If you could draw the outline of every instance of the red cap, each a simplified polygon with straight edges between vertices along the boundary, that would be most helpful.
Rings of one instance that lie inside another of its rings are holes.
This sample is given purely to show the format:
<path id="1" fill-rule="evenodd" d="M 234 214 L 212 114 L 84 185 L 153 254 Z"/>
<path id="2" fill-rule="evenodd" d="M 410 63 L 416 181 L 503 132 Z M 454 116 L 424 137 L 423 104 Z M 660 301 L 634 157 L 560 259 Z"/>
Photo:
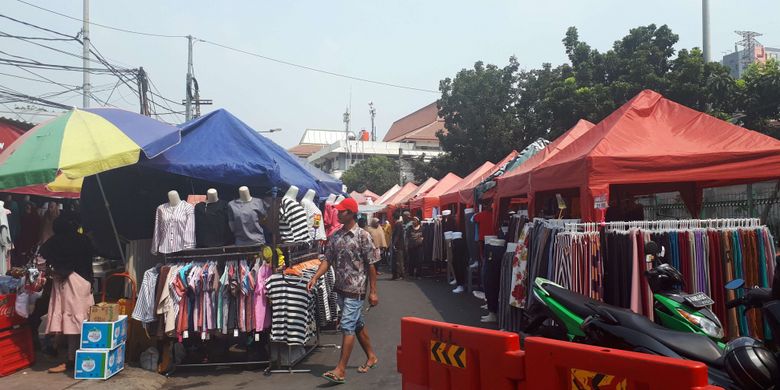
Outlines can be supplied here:
<path id="1" fill-rule="evenodd" d="M 358 212 L 358 205 L 354 198 L 346 198 L 336 205 L 335 206 L 336 209 L 340 211 L 344 211 L 348 210 L 352 212 L 353 214 L 357 214 Z"/>

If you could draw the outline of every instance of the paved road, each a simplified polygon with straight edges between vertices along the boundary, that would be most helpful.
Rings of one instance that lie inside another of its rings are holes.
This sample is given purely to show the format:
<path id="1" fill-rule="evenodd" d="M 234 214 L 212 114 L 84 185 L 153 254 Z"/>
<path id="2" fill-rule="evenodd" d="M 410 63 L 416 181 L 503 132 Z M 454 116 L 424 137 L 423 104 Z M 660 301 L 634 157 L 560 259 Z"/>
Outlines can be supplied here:
<path id="1" fill-rule="evenodd" d="M 400 375 L 396 371 L 396 347 L 400 340 L 400 317 L 411 316 L 480 327 L 479 317 L 483 314 L 478 300 L 466 294 L 454 295 L 449 291 L 453 288 L 442 281 L 424 279 L 420 280 L 390 281 L 386 275 L 381 275 L 378 284 L 381 304 L 369 312 L 365 320 L 380 360 L 379 366 L 367 374 L 358 374 L 355 369 L 364 362 L 365 356 L 357 344 L 351 359 L 345 385 L 337 386 L 338 389 L 401 389 Z M 263 376 L 262 371 L 242 371 L 235 369 L 181 370 L 166 382 L 165 388 L 172 390 L 187 389 L 248 388 L 276 388 L 305 389 L 334 387 L 319 376 L 337 363 L 340 350 L 333 348 L 323 348 L 315 351 L 296 368 L 310 369 L 312 373 L 286 374 L 274 374 L 269 377 Z M 321 344 L 340 343 L 340 336 L 327 334 L 322 337 Z"/>

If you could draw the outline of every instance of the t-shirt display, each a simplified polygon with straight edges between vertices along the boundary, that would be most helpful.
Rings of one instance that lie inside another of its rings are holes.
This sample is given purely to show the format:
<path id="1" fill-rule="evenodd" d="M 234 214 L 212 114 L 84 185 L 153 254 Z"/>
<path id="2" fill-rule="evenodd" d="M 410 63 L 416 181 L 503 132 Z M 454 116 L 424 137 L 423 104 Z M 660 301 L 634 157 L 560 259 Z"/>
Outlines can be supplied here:
<path id="1" fill-rule="evenodd" d="M 303 198 L 300 204 L 305 210 L 307 219 L 307 223 L 311 237 L 316 240 L 326 240 L 325 227 L 322 211 L 310 200 Z"/>
<path id="2" fill-rule="evenodd" d="M 479 233 L 479 239 L 481 242 L 484 238 L 486 236 L 496 235 L 495 227 L 493 222 L 493 218 L 492 211 L 483 211 L 473 216 L 473 221 L 478 225 Z"/>
<path id="3" fill-rule="evenodd" d="M 194 207 L 186 202 L 180 202 L 174 206 L 167 203 L 161 205 L 157 207 L 155 218 L 155 227 L 153 235 L 152 252 L 165 254 L 172 253 L 195 247 L 195 224 Z"/>
<path id="4" fill-rule="evenodd" d="M 299 242 L 311 240 L 309 229 L 307 222 L 306 213 L 303 207 L 295 200 L 289 197 L 282 198 L 279 217 L 279 229 L 282 242 Z"/>
<path id="5" fill-rule="evenodd" d="M 265 218 L 267 209 L 265 204 L 261 199 L 253 198 L 248 201 L 237 199 L 228 203 L 228 219 L 230 228 L 233 232 L 236 245 L 246 245 L 265 244 L 265 239 L 260 220 Z"/>
<path id="6" fill-rule="evenodd" d="M 220 199 L 215 202 L 201 202 L 195 205 L 195 223 L 196 243 L 198 248 L 205 248 L 225 246 L 233 244 L 235 239 L 230 229 L 228 221 L 228 202 Z"/>

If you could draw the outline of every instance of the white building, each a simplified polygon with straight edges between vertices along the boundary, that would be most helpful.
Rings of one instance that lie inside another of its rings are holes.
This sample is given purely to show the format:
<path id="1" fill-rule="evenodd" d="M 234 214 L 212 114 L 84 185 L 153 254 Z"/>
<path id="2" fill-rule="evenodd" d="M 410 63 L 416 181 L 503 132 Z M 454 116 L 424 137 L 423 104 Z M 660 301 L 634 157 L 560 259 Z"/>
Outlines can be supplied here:
<path id="1" fill-rule="evenodd" d="M 291 153 L 307 159 L 311 163 L 324 171 L 338 178 L 351 166 L 358 162 L 373 156 L 384 156 L 397 160 L 401 157 L 401 169 L 406 181 L 413 179 L 409 162 L 410 159 L 423 157 L 428 160 L 443 153 L 436 135 L 439 131 L 446 132 L 443 120 L 438 117 L 438 108 L 434 102 L 394 122 L 382 141 L 361 141 L 353 138 L 348 139 L 344 131 L 329 130 L 307 129 L 299 144 L 289 149 Z"/>

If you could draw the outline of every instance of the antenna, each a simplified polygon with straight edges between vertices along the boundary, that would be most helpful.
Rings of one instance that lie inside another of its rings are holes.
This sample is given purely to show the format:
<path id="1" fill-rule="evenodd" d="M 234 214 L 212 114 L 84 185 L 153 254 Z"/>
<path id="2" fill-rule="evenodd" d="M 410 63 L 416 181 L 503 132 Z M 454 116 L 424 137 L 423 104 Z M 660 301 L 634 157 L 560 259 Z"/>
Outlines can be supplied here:
<path id="1" fill-rule="evenodd" d="M 760 33 L 751 31 L 734 31 L 743 38 L 735 44 L 744 47 L 741 58 L 741 70 L 747 69 L 752 64 L 755 62 L 756 48 L 763 47 L 755 38 L 764 35 Z"/>

